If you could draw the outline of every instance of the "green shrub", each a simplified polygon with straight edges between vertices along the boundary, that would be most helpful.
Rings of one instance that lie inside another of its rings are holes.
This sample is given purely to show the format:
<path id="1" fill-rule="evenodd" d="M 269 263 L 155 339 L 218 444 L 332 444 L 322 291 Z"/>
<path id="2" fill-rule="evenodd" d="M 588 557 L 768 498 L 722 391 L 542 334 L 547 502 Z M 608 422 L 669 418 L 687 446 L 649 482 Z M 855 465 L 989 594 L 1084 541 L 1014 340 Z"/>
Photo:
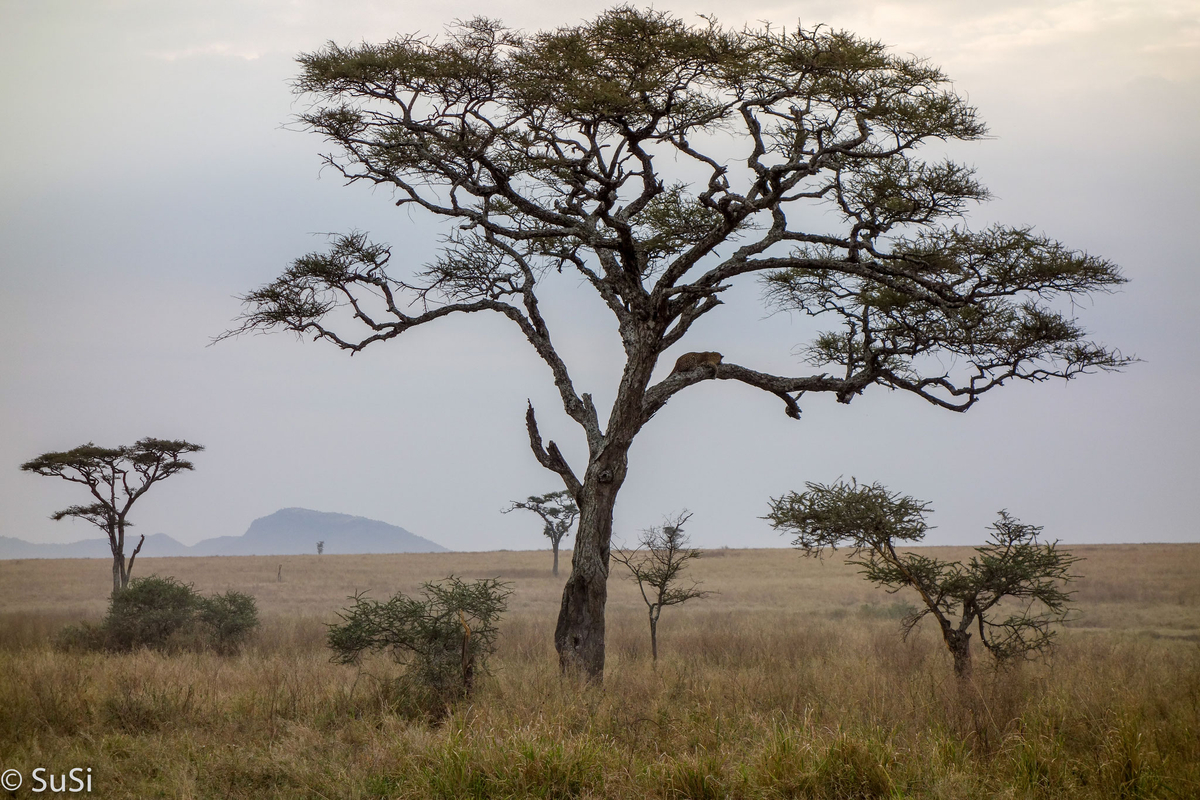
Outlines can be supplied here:
<path id="1" fill-rule="evenodd" d="M 69 625 L 62 628 L 54 638 L 54 646 L 59 650 L 71 652 L 81 652 L 98 651 L 109 649 L 108 638 L 108 632 L 103 623 L 97 624 L 86 622 L 82 622 L 77 625 Z"/>
<path id="2" fill-rule="evenodd" d="M 237 651 L 253 631 L 259 624 L 259 620 L 255 598 L 248 594 L 231 590 L 224 593 L 200 598 L 199 603 L 198 620 L 204 626 L 213 646 L 220 652 L 229 653 Z"/>
<path id="3" fill-rule="evenodd" d="M 64 650 L 101 651 L 129 651 L 143 647 L 171 651 L 183 649 L 196 650 L 211 648 L 226 654 L 236 652 L 259 623 L 255 598 L 237 590 L 205 597 L 197 593 L 191 585 L 182 583 L 172 577 L 151 576 L 132 579 L 128 587 L 113 594 L 106 617 L 98 624 L 85 623 L 64 628 L 56 638 L 56 646 Z"/>
<path id="4" fill-rule="evenodd" d="M 408 670 L 399 685 L 420 708 L 431 714 L 440 714 L 447 704 L 472 693 L 477 672 L 486 672 L 486 660 L 495 650 L 496 622 L 504 611 L 511 588 L 495 578 L 469 582 L 451 576 L 439 583 L 424 583 L 420 598 L 410 598 L 400 592 L 384 603 L 368 599 L 361 594 L 353 596 L 354 604 L 339 615 L 343 622 L 329 625 L 328 644 L 334 652 L 333 660 L 353 664 L 365 652 L 387 651 Z"/>
<path id="5" fill-rule="evenodd" d="M 145 647 L 167 649 L 180 644 L 173 640 L 194 624 L 201 599 L 190 584 L 184 584 L 171 577 L 152 576 L 132 580 L 128 587 L 113 594 L 108 613 L 103 623 L 107 633 L 110 649 L 129 650 Z"/>

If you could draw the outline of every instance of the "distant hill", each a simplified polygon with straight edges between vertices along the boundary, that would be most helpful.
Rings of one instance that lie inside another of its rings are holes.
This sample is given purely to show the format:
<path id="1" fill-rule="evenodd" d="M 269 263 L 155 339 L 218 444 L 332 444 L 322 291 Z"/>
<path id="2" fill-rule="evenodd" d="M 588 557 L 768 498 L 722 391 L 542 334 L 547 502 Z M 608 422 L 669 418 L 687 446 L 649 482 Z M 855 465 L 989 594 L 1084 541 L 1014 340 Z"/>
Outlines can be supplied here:
<path id="1" fill-rule="evenodd" d="M 13 537 L 0 537 L 0 559 L 55 558 L 106 558 L 111 559 L 112 555 L 106 538 L 99 534 L 95 538 L 70 543 L 52 544 L 33 543 Z M 140 555 L 172 556 L 189 555 L 191 549 L 165 534 L 160 533 L 148 535 Z M 127 531 L 126 550 L 127 556 L 136 545 L 140 534 L 132 534 Z"/>
<path id="2" fill-rule="evenodd" d="M 242 537 L 220 537 L 199 542 L 190 549 L 194 555 L 283 555 L 316 553 L 316 541 L 324 541 L 324 552 L 330 554 L 350 554 L 428 552 L 447 552 L 446 548 L 394 525 L 366 518 L 337 513 L 321 512 L 298 508 L 288 508 L 254 521 Z"/>
<path id="3" fill-rule="evenodd" d="M 328 554 L 352 554 L 430 552 L 447 552 L 446 548 L 397 526 L 363 517 L 289 507 L 255 520 L 243 536 L 227 536 L 208 539 L 189 547 L 165 534 L 148 535 L 140 555 L 147 557 L 240 555 L 278 555 L 315 554 L 317 541 L 324 541 L 324 552 Z M 106 539 L 98 537 L 66 544 L 38 544 L 10 537 L 0 537 L 0 559 L 51 558 L 112 558 Z M 138 538 L 127 533 L 127 554 Z"/>

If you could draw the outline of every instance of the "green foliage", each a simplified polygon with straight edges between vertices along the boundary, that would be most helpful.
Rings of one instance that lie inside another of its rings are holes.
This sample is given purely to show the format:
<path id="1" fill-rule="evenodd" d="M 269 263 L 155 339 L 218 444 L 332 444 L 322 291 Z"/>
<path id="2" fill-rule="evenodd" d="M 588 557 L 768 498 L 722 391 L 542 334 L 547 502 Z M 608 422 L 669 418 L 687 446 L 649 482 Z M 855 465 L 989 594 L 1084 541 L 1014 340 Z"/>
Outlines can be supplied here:
<path id="1" fill-rule="evenodd" d="M 530 496 L 524 501 L 513 501 L 504 514 L 518 509 L 527 510 L 535 513 L 542 518 L 544 525 L 543 533 L 557 547 L 563 538 L 568 535 L 579 516 L 579 509 L 568 491 L 560 490 L 537 496 Z"/>
<path id="2" fill-rule="evenodd" d="M 207 628 L 214 647 L 220 652 L 235 652 L 241 647 L 250 635 L 259 625 L 259 621 L 256 602 L 254 597 L 246 593 L 230 590 L 224 593 L 199 598 L 197 620 Z"/>
<path id="3" fill-rule="evenodd" d="M 1040 381 L 1120 368 L 1134 360 L 1091 340 L 1073 316 L 1082 298 L 1124 283 L 1117 265 L 1022 228 L 967 229 L 959 220 L 989 193 L 967 166 L 919 157 L 921 145 L 981 139 L 987 128 L 941 70 L 919 57 L 894 54 L 881 43 L 822 26 L 724 28 L 712 17 L 693 24 L 664 11 L 621 4 L 576 25 L 524 34 L 483 16 L 453 23 L 442 36 L 401 35 L 381 44 L 333 45 L 300 56 L 296 90 L 306 96 L 298 122 L 327 140 L 326 164 L 348 181 L 391 188 L 397 205 L 441 218 L 447 232 L 439 255 L 423 267 L 392 269 L 389 248 L 357 232 L 333 237 L 330 249 L 300 257 L 274 281 L 246 294 L 238 326 L 221 338 L 258 330 L 289 330 L 355 352 L 452 314 L 494 313 L 511 322 L 551 371 L 565 411 L 587 437 L 589 464 L 577 474 L 553 442 L 543 443 L 531 404 L 526 416 L 531 449 L 588 513 L 554 636 L 564 669 L 580 661 L 594 678 L 603 671 L 603 614 L 613 507 L 635 437 L 674 395 L 703 380 L 736 380 L 779 397 L 788 416 L 800 418 L 799 396 L 821 391 L 847 404 L 872 385 L 904 390 L 946 409 L 967 410 L 987 392 L 1017 380 Z M 769 304 L 836 322 L 802 349 L 811 367 L 773 375 L 728 360 L 711 370 L 673 372 L 652 384 L 659 358 L 685 338 L 699 319 L 722 306 L 735 282 L 763 280 Z M 606 423 L 588 393 L 578 393 L 552 330 L 539 292 L 555 274 L 599 298 L 614 316 L 627 360 Z"/>
<path id="4" fill-rule="evenodd" d="M 57 649 L 67 652 L 99 652 L 109 649 L 108 631 L 103 624 L 95 624 L 88 622 L 82 622 L 75 625 L 67 625 L 60 630 L 54 638 L 54 644 Z"/>
<path id="5" fill-rule="evenodd" d="M 827 486 L 809 482 L 804 493 L 793 492 L 774 500 L 767 518 L 776 529 L 794 536 L 793 544 L 809 556 L 820 556 L 827 548 L 848 547 L 851 552 L 848 562 L 857 565 L 866 579 L 893 592 L 905 588 L 915 589 L 923 604 L 904 619 L 905 634 L 927 614 L 936 618 L 961 675 L 969 670 L 969 640 L 974 625 L 983 644 L 1000 662 L 1049 650 L 1055 636 L 1053 625 L 1067 618 L 1071 594 L 1063 586 L 1077 577 L 1070 572 L 1078 559 L 1059 549 L 1056 542 L 1039 542 L 1040 527 L 1023 524 L 1003 510 L 989 530 L 989 540 L 966 562 L 949 562 L 913 552 L 897 552 L 896 544 L 921 541 L 929 528 L 925 520 L 929 505 L 876 484 L 863 486 L 852 480 Z"/>
<path id="6" fill-rule="evenodd" d="M 844 735 L 834 741 L 818 761 L 812 777 L 813 792 L 840 798 L 886 798 L 894 795 L 895 787 L 885 765 L 876 753 L 871 752 L 867 744 Z"/>
<path id="7" fill-rule="evenodd" d="M 99 447 L 90 442 L 67 451 L 45 453 L 22 464 L 19 469 L 43 475 L 53 475 L 62 477 L 71 473 L 115 469 L 119 472 L 136 470 L 144 475 L 148 471 L 159 473 L 193 469 L 194 465 L 180 456 L 204 450 L 203 446 L 180 440 L 167 440 L 147 437 L 137 441 L 134 445 L 114 448 Z"/>
<path id="8" fill-rule="evenodd" d="M 203 446 L 182 440 L 168 440 L 145 437 L 132 445 L 113 448 L 99 447 L 90 442 L 67 451 L 45 453 L 20 465 L 21 470 L 40 475 L 56 477 L 86 486 L 96 502 L 86 505 L 73 505 L 54 513 L 51 518 L 56 521 L 69 517 L 81 519 L 101 529 L 107 537 L 114 560 L 113 577 L 113 592 L 127 588 L 134 561 L 141 549 L 144 537 L 140 540 L 127 561 L 125 557 L 125 531 L 134 524 L 127 519 L 132 506 L 152 485 L 181 471 L 194 469 L 194 465 L 182 456 L 205 450 Z"/>
<path id="9" fill-rule="evenodd" d="M 845 402 L 872 383 L 911 391 L 939 405 L 962 409 L 1010 378 L 1037 381 L 1129 364 L 1121 353 L 1090 342 L 1074 319 L 1049 307 L 1051 298 L 1106 290 L 1125 282 L 1115 265 L 1023 228 L 992 227 L 978 233 L 949 223 L 990 195 L 968 167 L 945 160 L 924 161 L 915 152 L 925 140 L 981 139 L 987 128 L 941 70 L 921 58 L 898 56 L 880 43 L 826 27 L 725 29 L 711 18 L 696 26 L 665 12 L 623 4 L 580 24 L 525 35 L 483 16 L 453 24 L 442 39 L 404 34 L 381 44 L 327 47 L 301 56 L 297 90 L 316 101 L 299 119 L 342 151 L 326 159 L 349 180 L 394 186 L 400 201 L 457 221 L 441 255 L 414 279 L 387 276 L 388 249 L 356 232 L 336 238 L 329 252 L 305 255 L 276 281 L 247 295 L 242 330 L 277 327 L 311 333 L 352 351 L 453 311 L 499 311 L 518 323 L 543 358 L 556 365 L 538 312 L 527 304 L 541 274 L 575 267 L 614 310 L 653 306 L 663 318 L 646 319 L 661 338 L 676 320 L 682 334 L 739 275 L 760 275 L 773 306 L 838 319 L 839 328 L 821 334 L 804 349 L 814 366 L 839 365 L 847 377 L 814 385 L 734 376 L 768 391 L 833 391 Z M 796 228 L 787 211 L 806 204 L 829 204 L 845 230 L 817 233 Z M 368 329 L 360 340 L 327 328 L 322 319 L 350 299 Z M 713 135 L 731 136 L 746 159 L 712 155 Z M 395 295 L 411 292 L 427 310 L 416 317 L 403 310 Z M 717 256 L 718 246 L 761 231 L 733 256 Z M 655 159 L 684 165 L 686 180 L 667 179 Z M 367 312 L 367 293 L 384 298 L 383 318 Z M 601 273 L 588 264 L 596 257 L 606 264 Z"/>
<path id="10" fill-rule="evenodd" d="M 174 637 L 195 622 L 201 599 L 190 584 L 184 584 L 171 577 L 149 576 L 132 580 L 128 587 L 114 594 L 104 624 L 111 649 L 130 650 L 142 647 L 165 648 L 172 646 Z"/>
<path id="11" fill-rule="evenodd" d="M 365 652 L 388 652 L 397 662 L 406 665 L 409 685 L 423 694 L 434 709 L 469 695 L 473 690 L 477 673 L 486 672 L 487 659 L 494 652 L 498 618 L 506 609 L 511 587 L 495 578 L 467 582 L 450 575 L 443 582 L 425 582 L 417 599 L 398 593 L 386 602 L 373 601 L 362 594 L 354 595 L 354 604 L 338 615 L 342 621 L 329 626 L 327 643 L 334 652 L 333 660 L 343 663 L 356 663 Z"/>
<path id="12" fill-rule="evenodd" d="M 256 602 L 253 596 L 233 590 L 205 597 L 198 594 L 192 586 L 172 578 L 152 576 L 130 580 L 129 586 L 112 594 L 106 618 L 98 625 L 86 623 L 65 628 L 58 636 L 57 645 L 63 650 L 106 651 L 127 651 L 145 648 L 172 651 L 182 649 L 213 649 L 226 655 L 238 651 L 259 624 Z"/>
<path id="13" fill-rule="evenodd" d="M 806 493 L 792 492 L 772 501 L 771 513 L 766 517 L 776 529 L 796 536 L 793 545 L 812 555 L 821 555 L 826 547 L 851 546 L 856 557 L 861 552 L 886 547 L 889 542 L 919 542 L 930 528 L 923 518 L 930 506 L 876 484 L 866 486 L 840 481 L 830 486 L 808 483 Z"/>
<path id="14" fill-rule="evenodd" d="M 923 393 L 946 386 L 937 383 L 950 377 L 944 365 L 929 358 L 939 353 L 958 358 L 978 371 L 969 384 L 972 395 L 1010 377 L 1039 381 L 1053 376 L 1070 377 L 1092 368 L 1113 369 L 1130 360 L 1084 340 L 1085 333 L 1074 319 L 1046 305 L 1053 296 L 1091 290 L 1107 290 L 1125 282 L 1112 265 L 1102 259 L 1069 250 L 1060 243 L 1023 229 L 993 227 L 978 233 L 958 228 L 922 231 L 896 240 L 895 256 L 908 263 L 903 272 L 883 280 L 834 269 L 798 267 L 768 273 L 764 280 L 768 302 L 776 308 L 841 319 L 842 327 L 821 334 L 803 350 L 812 366 L 834 365 L 854 371 L 874 364 L 889 373 L 894 386 Z M 984 191 L 960 167 L 918 167 L 903 179 L 878 173 L 854 190 L 879 196 L 867 203 L 875 217 L 888 216 L 889 222 L 875 222 L 887 229 L 898 221 L 889 218 L 912 207 L 930 215 L 938 205 L 957 205 L 961 200 L 933 199 L 943 192 L 919 186 L 925 182 L 963 181 L 962 191 L 948 193 L 960 198 Z M 930 291 L 933 281 L 970 296 L 966 302 L 947 302 L 940 287 Z M 820 261 L 829 255 L 824 248 L 805 250 L 809 258 Z M 930 192 L 927 201 L 917 202 L 910 195 Z M 1024 290 L 1035 285 L 1041 287 L 1034 296 Z M 895 165 L 871 169 L 894 172 Z M 1045 369 L 1048 364 L 1061 365 L 1058 371 Z M 955 395 L 940 404 L 955 403 Z"/>
<path id="15" fill-rule="evenodd" d="M 666 774 L 666 789 L 664 796 L 673 800 L 721 800 L 730 796 L 725 784 L 724 767 L 720 759 L 712 755 L 702 754 L 696 757 L 680 759 Z"/>

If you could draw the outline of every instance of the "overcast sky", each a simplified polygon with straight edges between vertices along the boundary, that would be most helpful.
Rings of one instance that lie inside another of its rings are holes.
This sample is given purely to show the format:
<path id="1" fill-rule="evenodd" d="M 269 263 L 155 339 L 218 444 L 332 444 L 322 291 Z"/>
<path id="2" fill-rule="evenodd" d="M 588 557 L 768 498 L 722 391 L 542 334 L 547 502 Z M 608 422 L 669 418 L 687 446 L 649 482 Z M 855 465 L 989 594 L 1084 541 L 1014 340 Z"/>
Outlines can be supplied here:
<path id="1" fill-rule="evenodd" d="M 561 411 L 548 371 L 512 326 L 490 319 L 451 318 L 355 356 L 285 335 L 245 337 L 207 346 L 240 312 L 236 296 L 274 278 L 292 259 L 324 244 L 319 233 L 362 229 L 419 263 L 435 250 L 437 230 L 429 218 L 393 208 L 386 193 L 347 186 L 319 167 L 320 139 L 287 126 L 303 105 L 290 91 L 295 55 L 333 41 L 383 40 L 398 32 L 439 33 L 446 22 L 483 13 L 525 30 L 579 22 L 606 7 L 600 2 L 421 2 L 0 0 L 0 534 L 44 543 L 95 536 L 83 523 L 49 521 L 53 510 L 86 500 L 75 485 L 19 472 L 21 461 L 88 442 L 111 446 L 149 436 L 199 441 L 196 469 L 157 485 L 134 509 L 139 533 L 165 532 L 186 543 L 243 532 L 252 520 L 289 505 L 361 515 L 397 524 L 455 550 L 544 547 L 536 517 L 499 514 L 508 500 L 562 487 L 530 453 L 522 419 L 527 397 L 537 406 L 544 436 L 556 439 L 581 471 L 582 437 Z M 1200 214 L 1200 2 L 866 2 L 807 3 L 661 2 L 655 6 L 687 17 L 714 12 L 726 25 L 820 23 L 854 31 L 940 64 L 990 125 L 992 139 L 952 149 L 996 195 L 969 218 L 972 225 L 1026 225 L 1120 264 L 1130 284 L 1076 310 L 1095 338 L 1144 360 L 1123 373 L 996 390 L 965 415 L 875 387 L 846 407 L 829 396 L 804 397 L 802 421 L 789 420 L 776 397 L 732 382 L 705 382 L 674 398 L 637 439 L 616 515 L 618 539 L 685 507 L 694 511 L 690 532 L 700 546 L 783 546 L 763 520 L 769 497 L 842 476 L 880 482 L 933 503 L 933 543 L 977 543 L 1001 507 L 1066 542 L 1199 541 L 1200 276 L 1192 246 Z M 766 315 L 753 282 L 732 290 L 726 304 L 694 329 L 682 350 L 717 350 L 746 367 L 787 371 L 811 328 L 805 320 Z M 549 287 L 548 312 L 580 390 L 611 399 L 620 364 L 615 325 L 581 286 Z"/>

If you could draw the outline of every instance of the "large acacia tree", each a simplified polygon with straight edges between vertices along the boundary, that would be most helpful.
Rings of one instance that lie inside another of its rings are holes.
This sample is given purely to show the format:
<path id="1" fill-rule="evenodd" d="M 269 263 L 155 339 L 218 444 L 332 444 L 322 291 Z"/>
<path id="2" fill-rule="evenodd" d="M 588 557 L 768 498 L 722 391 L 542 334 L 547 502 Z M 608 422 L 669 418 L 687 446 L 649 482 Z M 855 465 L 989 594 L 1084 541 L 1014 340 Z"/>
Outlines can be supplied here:
<path id="1" fill-rule="evenodd" d="M 353 353 L 448 316 L 489 312 L 506 318 L 548 366 L 566 412 L 587 444 L 587 463 L 570 464 L 554 441 L 543 441 L 531 404 L 525 418 L 533 454 L 575 497 L 581 516 L 554 639 L 562 664 L 598 678 L 604 667 L 604 618 L 613 512 L 635 436 L 676 393 L 707 379 L 739 381 L 773 394 L 794 419 L 803 392 L 828 392 L 845 404 L 872 385 L 904 390 L 943 408 L 962 411 L 1005 381 L 1062 378 L 1126 363 L 1119 353 L 1091 342 L 1075 320 L 1049 305 L 1057 296 L 1070 300 L 1123 282 L 1115 265 L 1020 227 L 971 231 L 957 219 L 969 204 L 988 197 L 969 167 L 915 155 L 923 142 L 980 139 L 986 128 L 937 67 L 845 32 L 827 29 L 723 28 L 712 19 L 693 26 L 666 13 L 623 6 L 576 26 L 524 35 L 482 17 L 453 27 L 440 39 L 405 34 L 381 44 L 335 45 L 301 56 L 296 89 L 312 103 L 298 119 L 332 145 L 324 161 L 348 180 L 392 188 L 397 205 L 448 220 L 445 244 L 432 264 L 392 266 L 390 249 L 357 232 L 335 237 L 329 250 L 300 257 L 278 279 L 244 296 L 246 309 L 234 333 L 275 328 L 310 335 Z M 805 350 L 808 367 L 784 376 L 713 358 L 686 359 L 668 375 L 652 379 L 662 354 L 682 341 L 697 320 L 719 308 L 729 286 L 746 279 L 764 281 L 770 303 L 832 321 Z M 538 305 L 541 282 L 558 272 L 570 273 L 603 300 L 614 317 L 626 360 L 606 417 L 576 385 Z"/>

